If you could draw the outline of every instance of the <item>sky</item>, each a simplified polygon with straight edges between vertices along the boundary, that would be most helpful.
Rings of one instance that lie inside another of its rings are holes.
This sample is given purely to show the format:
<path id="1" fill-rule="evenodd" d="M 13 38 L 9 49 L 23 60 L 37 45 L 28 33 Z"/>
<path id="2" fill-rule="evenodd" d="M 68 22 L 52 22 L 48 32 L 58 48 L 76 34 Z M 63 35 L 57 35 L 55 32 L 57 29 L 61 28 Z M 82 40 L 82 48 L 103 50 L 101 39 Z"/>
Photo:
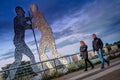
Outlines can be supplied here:
<path id="1" fill-rule="evenodd" d="M 22 6 L 26 13 L 26 16 L 28 16 L 28 12 L 30 8 L 30 5 L 34 3 L 38 4 L 39 9 L 44 15 L 47 22 L 50 26 L 52 28 L 53 34 L 58 52 L 63 56 L 72 54 L 80 52 L 79 51 L 79 41 L 83 39 L 88 46 L 88 50 L 92 50 L 92 36 L 90 36 L 94 33 L 103 40 L 104 44 L 107 43 L 112 43 L 116 41 L 120 40 L 120 0 L 3 0 L 0 4 L 0 68 L 6 65 L 6 64 L 13 63 L 14 61 L 14 51 L 15 47 L 13 43 L 14 31 L 13 20 L 16 15 L 14 9 L 17 6 Z M 39 61 L 38 58 L 38 54 L 36 48 L 34 39 L 33 34 L 31 30 L 26 30 L 25 37 L 25 41 L 26 43 L 32 51 L 35 56 L 37 62 Z M 39 46 L 41 35 L 41 33 L 36 29 L 35 28 L 35 32 L 38 44 Z M 48 49 L 47 55 L 50 55 L 49 58 L 53 58 L 52 54 L 51 54 Z M 23 60 L 28 60 L 30 59 L 23 54 Z"/>

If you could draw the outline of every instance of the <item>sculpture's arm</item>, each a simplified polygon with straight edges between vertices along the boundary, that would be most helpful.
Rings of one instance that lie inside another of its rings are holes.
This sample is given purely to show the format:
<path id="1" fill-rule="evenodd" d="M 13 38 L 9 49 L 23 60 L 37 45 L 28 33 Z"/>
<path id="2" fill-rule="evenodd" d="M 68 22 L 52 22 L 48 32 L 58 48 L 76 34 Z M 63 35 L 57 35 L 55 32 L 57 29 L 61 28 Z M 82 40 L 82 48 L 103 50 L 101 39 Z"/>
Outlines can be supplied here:
<path id="1" fill-rule="evenodd" d="M 33 29 L 38 27 L 37 26 L 37 25 L 35 21 L 33 21 L 32 26 Z"/>

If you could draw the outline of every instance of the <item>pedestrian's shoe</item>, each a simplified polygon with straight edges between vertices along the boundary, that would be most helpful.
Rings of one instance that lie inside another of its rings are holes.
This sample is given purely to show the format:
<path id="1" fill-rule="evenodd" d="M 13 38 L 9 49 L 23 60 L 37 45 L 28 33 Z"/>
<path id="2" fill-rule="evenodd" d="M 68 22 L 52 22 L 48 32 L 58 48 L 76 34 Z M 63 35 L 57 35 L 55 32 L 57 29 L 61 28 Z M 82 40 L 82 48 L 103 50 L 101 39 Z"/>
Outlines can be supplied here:
<path id="1" fill-rule="evenodd" d="M 87 69 L 83 70 L 86 71 L 87 71 Z"/>
<path id="2" fill-rule="evenodd" d="M 94 67 L 93 65 L 91 69 L 94 69 Z"/>
<path id="3" fill-rule="evenodd" d="M 108 67 L 110 65 L 110 61 L 108 61 L 107 64 Z"/>
<path id="4" fill-rule="evenodd" d="M 101 69 L 104 69 L 104 66 L 102 66 Z"/>

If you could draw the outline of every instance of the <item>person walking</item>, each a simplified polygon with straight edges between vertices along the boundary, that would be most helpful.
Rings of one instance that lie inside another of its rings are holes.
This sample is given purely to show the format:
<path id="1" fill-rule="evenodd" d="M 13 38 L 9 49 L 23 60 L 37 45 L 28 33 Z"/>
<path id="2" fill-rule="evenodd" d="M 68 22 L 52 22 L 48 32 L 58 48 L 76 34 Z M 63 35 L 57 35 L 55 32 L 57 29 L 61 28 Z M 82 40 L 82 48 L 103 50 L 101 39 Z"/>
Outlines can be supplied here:
<path id="1" fill-rule="evenodd" d="M 93 49 L 94 54 L 96 50 L 97 53 L 99 58 L 100 58 L 101 62 L 101 69 L 105 68 L 104 67 L 104 62 L 106 62 L 109 67 L 109 61 L 108 60 L 104 58 L 103 53 L 103 49 L 102 51 L 103 47 L 103 43 L 101 39 L 96 36 L 96 34 L 92 34 L 93 39 L 92 43 Z"/>
<path id="2" fill-rule="evenodd" d="M 88 68 L 87 61 L 91 66 L 93 70 L 94 66 L 88 58 L 88 53 L 87 48 L 88 48 L 84 41 L 80 41 L 80 50 L 81 54 L 79 55 L 83 58 L 81 59 L 84 59 L 85 63 L 85 70 L 83 71 L 87 71 L 87 66 Z"/>

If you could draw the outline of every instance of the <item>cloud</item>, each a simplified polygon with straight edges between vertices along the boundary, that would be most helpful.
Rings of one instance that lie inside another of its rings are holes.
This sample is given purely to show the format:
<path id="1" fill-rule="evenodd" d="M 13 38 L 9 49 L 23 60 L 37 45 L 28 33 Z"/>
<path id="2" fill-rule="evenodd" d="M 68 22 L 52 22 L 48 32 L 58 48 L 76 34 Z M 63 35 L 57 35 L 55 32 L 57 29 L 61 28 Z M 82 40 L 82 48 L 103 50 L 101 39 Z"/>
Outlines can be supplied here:
<path id="1" fill-rule="evenodd" d="M 69 7 L 70 5 L 77 4 L 77 3 L 77 1 L 82 1 L 80 0 L 74 0 L 76 3 L 71 4 L 73 2 L 67 1 L 70 2 L 69 5 L 66 5 L 67 2 L 65 2 L 64 5 L 57 6 L 56 1 L 51 4 L 51 5 L 49 4 L 48 6 L 40 7 L 40 4 L 39 6 L 41 11 L 45 13 L 45 16 L 48 22 L 51 26 L 53 31 L 53 33 L 57 47 L 58 52 L 62 55 L 66 55 L 71 54 L 78 52 L 79 52 L 79 42 L 80 40 L 84 40 L 87 44 L 90 50 L 91 48 L 92 50 L 91 41 L 92 41 L 91 34 L 94 33 L 95 33 L 102 39 L 104 43 L 111 43 L 115 41 L 120 39 L 119 30 L 120 32 L 120 0 L 93 0 L 93 2 L 91 2 L 81 5 L 83 6 L 78 6 L 81 4 L 79 3 L 78 3 L 79 5 Z M 31 31 L 26 31 L 26 42 L 30 48 L 35 54 L 35 58 L 36 57 L 36 55 L 38 60 L 38 57 L 35 46 L 34 39 L 32 35 Z M 9 57 L 13 56 L 8 54 L 10 53 L 11 54 L 13 53 L 9 51 L 5 55 L 2 55 L 0 59 L 4 59 L 5 58 L 7 62 L 8 59 L 6 59 L 7 57 L 10 59 Z M 35 30 L 38 43 L 39 44 L 40 39 L 41 35 L 39 31 L 38 32 Z M 56 6 L 58 7 L 52 10 L 51 9 Z M 61 6 L 65 7 L 65 9 L 60 7 L 63 7 Z M 46 1 L 43 3 L 46 4 Z M 65 4 L 66 6 L 66 7 L 64 6 Z M 43 5 L 42 2 L 41 4 Z M 1 27 L 0 29 L 2 30 Z M 49 55 L 51 54 L 46 54 Z M 8 56 L 6 56 L 7 54 Z"/>
<path id="2" fill-rule="evenodd" d="M 35 40 L 27 42 L 27 44 L 32 45 L 30 46 L 34 46 L 36 43 L 34 42 L 36 41 Z M 39 42 L 41 41 L 37 41 L 37 44 L 41 43 Z"/>
<path id="3" fill-rule="evenodd" d="M 0 55 L 0 57 L 1 55 L 0 60 L 4 59 L 8 59 L 13 57 L 14 55 L 14 51 L 9 50 L 9 51 Z"/>
<path id="4" fill-rule="evenodd" d="M 7 58 L 9 59 L 4 59 L 0 60 L 0 65 L 1 63 L 0 68 L 0 72 L 2 69 L 2 67 L 4 67 L 8 64 L 12 63 L 14 60 L 13 58 Z"/>
<path id="5" fill-rule="evenodd" d="M 59 53 L 63 56 L 73 54 L 79 52 L 79 42 L 76 43 L 67 45 L 61 48 L 57 49 Z"/>
<path id="6" fill-rule="evenodd" d="M 0 27 L 1 25 L 0 29 L 1 35 L 0 33 L 1 42 L 7 41 L 10 40 L 10 35 L 9 37 L 10 33 L 12 36 L 13 31 L 13 28 L 11 27 L 13 27 L 11 22 L 6 20 L 2 20 L 1 22 L 0 20 Z"/>
<path id="7" fill-rule="evenodd" d="M 53 35 L 54 35 L 57 47 L 57 48 L 61 48 L 67 45 L 72 44 L 73 44 L 80 41 L 80 40 L 91 39 L 91 34 L 96 33 L 98 36 L 103 37 L 113 34 L 118 34 L 120 29 L 119 27 L 120 25 L 119 20 L 120 22 L 120 16 L 119 18 L 120 10 L 119 12 L 120 6 L 119 7 L 120 2 L 118 1 L 112 1 L 112 2 L 101 0 L 103 1 L 100 1 L 96 0 L 92 3 L 87 4 L 80 9 L 79 8 L 72 9 L 72 14 L 71 12 L 64 14 L 64 16 L 55 20 L 53 24 L 51 24 L 52 29 L 53 31 Z M 111 13 L 114 12 L 116 13 Z M 113 28 L 114 26 L 114 30 Z M 39 37 L 38 35 L 37 37 Z"/>
<path id="8" fill-rule="evenodd" d="M 81 40 L 85 39 L 85 38 L 87 39 L 92 36 L 90 35 L 93 33 L 88 33 L 90 34 L 72 34 L 66 37 L 62 37 L 56 40 L 56 44 L 58 47 L 56 48 L 60 48 L 65 46 L 66 45 L 73 44 L 79 42 Z"/>
<path id="9" fill-rule="evenodd" d="M 109 32 L 105 35 L 113 34 L 111 33 L 118 32 L 120 30 L 119 25 L 120 25 L 119 20 L 120 22 L 120 15 L 119 17 L 120 11 L 119 12 L 120 6 L 119 7 L 120 2 L 118 1 L 111 1 L 113 2 L 106 1 L 102 1 L 104 0 L 100 1 L 96 0 L 94 3 L 85 5 L 82 9 L 73 10 L 73 12 L 76 12 L 72 14 L 68 13 L 70 14 L 68 14 L 60 20 L 56 20 L 52 25 L 53 27 L 53 31 L 56 39 L 60 38 L 58 37 L 63 37 L 76 33 L 87 33 L 94 32 L 92 33 L 97 32 L 101 34 L 99 35 L 104 35 L 104 33 Z M 111 29 L 114 27 L 115 27 L 115 29 Z M 114 12 L 116 13 L 113 13 Z"/>

